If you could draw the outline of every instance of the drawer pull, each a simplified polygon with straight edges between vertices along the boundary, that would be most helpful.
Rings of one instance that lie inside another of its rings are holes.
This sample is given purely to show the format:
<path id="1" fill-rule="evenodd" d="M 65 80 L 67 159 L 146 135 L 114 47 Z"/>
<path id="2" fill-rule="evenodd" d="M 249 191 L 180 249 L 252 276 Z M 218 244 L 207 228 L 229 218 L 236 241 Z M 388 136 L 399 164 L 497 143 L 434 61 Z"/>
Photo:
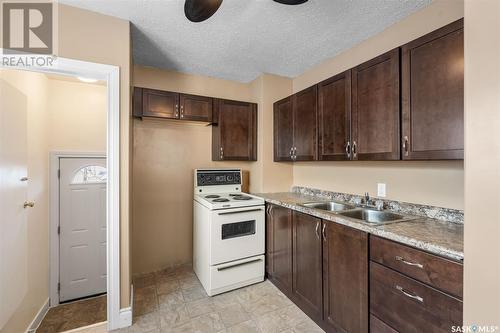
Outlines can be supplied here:
<path id="1" fill-rule="evenodd" d="M 245 261 L 247 262 L 242 262 L 231 265 L 226 266 L 217 268 L 217 271 L 221 271 L 237 267 L 245 265 L 250 264 L 257 262 L 262 261 L 262 259 L 253 259 L 255 260 Z"/>
<path id="2" fill-rule="evenodd" d="M 397 256 L 394 258 L 398 261 L 400 261 L 407 265 L 411 266 L 415 266 L 419 268 L 423 269 L 423 265 L 419 263 L 414 263 L 410 262 L 399 256 Z"/>
<path id="3" fill-rule="evenodd" d="M 404 295 L 408 297 L 416 300 L 422 303 L 424 302 L 423 298 L 417 295 L 414 295 L 404 290 L 404 288 L 398 285 L 396 285 L 396 289 L 403 293 Z"/>

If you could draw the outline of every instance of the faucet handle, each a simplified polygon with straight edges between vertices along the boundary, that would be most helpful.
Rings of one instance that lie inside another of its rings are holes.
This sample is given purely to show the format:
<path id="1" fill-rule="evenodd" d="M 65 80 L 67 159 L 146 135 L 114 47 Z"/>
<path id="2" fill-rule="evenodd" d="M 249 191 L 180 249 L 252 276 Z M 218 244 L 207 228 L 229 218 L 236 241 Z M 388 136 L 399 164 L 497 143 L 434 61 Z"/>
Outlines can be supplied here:
<path id="1" fill-rule="evenodd" d="M 384 208 L 384 201 L 380 200 L 376 200 L 375 205 L 376 209 L 379 210 L 383 210 Z"/>

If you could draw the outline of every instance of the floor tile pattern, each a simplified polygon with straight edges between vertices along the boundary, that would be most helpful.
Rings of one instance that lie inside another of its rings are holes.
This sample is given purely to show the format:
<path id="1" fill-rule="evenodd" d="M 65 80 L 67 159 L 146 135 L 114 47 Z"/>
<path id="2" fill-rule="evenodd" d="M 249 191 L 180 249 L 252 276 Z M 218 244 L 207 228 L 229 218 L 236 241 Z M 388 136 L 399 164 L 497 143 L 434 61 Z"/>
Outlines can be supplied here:
<path id="1" fill-rule="evenodd" d="M 182 266 L 175 269 L 169 269 L 145 275 L 134 279 L 134 313 L 133 326 L 116 331 L 120 333 L 252 333 L 317 333 L 324 332 L 283 294 L 273 285 L 267 281 L 215 296 L 208 297 L 190 266 Z"/>
<path id="2" fill-rule="evenodd" d="M 65 331 L 106 321 L 106 295 L 96 297 L 60 305 L 49 309 L 49 310 L 36 331 L 36 333 L 56 333 Z"/>

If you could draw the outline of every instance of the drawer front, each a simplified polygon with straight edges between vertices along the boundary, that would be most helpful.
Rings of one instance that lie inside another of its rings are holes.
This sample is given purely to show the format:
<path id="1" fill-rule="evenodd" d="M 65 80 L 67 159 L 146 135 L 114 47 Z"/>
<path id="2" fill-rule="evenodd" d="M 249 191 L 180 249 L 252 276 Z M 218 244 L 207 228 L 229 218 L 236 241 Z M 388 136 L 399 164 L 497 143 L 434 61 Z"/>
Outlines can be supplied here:
<path id="1" fill-rule="evenodd" d="M 379 319 L 373 315 L 370 315 L 370 333 L 398 333 L 398 332 Z"/>
<path id="2" fill-rule="evenodd" d="M 264 259 L 265 261 L 264 255 L 260 255 L 219 265 L 210 267 L 210 285 L 206 292 L 211 296 L 218 294 L 264 280 L 264 266 L 265 268 Z"/>
<path id="3" fill-rule="evenodd" d="M 370 262 L 370 312 L 377 317 L 399 332 L 450 332 L 452 326 L 461 326 L 463 305 L 460 300 L 439 291 L 376 263 Z"/>
<path id="4" fill-rule="evenodd" d="M 372 236 L 370 239 L 370 259 L 411 277 L 462 299 L 463 291 L 463 268 L 462 264 L 433 255 L 404 245 L 377 237 Z"/>

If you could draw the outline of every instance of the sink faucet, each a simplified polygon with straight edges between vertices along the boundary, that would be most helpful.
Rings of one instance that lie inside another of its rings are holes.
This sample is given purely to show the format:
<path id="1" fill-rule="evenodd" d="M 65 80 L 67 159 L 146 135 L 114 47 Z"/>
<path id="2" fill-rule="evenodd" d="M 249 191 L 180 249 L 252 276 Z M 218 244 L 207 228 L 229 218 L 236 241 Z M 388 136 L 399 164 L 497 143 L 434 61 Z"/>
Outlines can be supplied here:
<path id="1" fill-rule="evenodd" d="M 360 206 L 362 206 L 372 208 L 374 208 L 380 211 L 384 209 L 384 202 L 381 200 L 377 200 L 373 203 L 368 192 L 365 192 L 364 199 L 364 204 Z"/>

